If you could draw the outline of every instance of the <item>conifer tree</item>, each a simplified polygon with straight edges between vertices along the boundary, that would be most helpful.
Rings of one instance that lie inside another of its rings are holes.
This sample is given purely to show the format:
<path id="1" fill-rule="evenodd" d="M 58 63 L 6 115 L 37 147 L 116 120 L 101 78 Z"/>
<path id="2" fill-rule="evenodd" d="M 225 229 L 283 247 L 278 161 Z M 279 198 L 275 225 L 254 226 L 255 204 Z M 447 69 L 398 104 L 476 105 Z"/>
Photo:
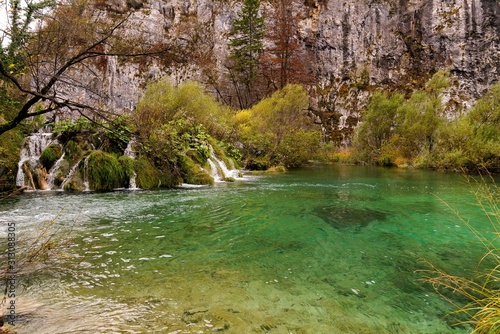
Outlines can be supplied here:
<path id="1" fill-rule="evenodd" d="M 230 39 L 228 46 L 230 50 L 229 61 L 229 71 L 230 77 L 234 85 L 239 104 L 241 108 L 246 108 L 253 104 L 255 97 L 252 93 L 258 76 L 259 61 L 259 57 L 263 49 L 263 40 L 265 29 L 264 17 L 259 14 L 260 0 L 244 0 L 242 10 L 238 13 L 238 17 L 233 21 L 231 30 L 229 35 Z"/>

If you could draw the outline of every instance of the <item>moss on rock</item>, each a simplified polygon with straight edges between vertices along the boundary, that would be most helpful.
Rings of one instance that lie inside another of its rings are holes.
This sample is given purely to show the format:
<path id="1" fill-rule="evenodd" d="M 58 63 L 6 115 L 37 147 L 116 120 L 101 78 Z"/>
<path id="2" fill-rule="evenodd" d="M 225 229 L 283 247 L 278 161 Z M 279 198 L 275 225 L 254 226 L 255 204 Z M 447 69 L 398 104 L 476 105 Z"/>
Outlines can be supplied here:
<path id="1" fill-rule="evenodd" d="M 40 159 L 40 161 L 47 171 L 51 170 L 50 169 L 54 164 L 62 155 L 62 149 L 60 145 L 58 144 L 52 144 L 47 147 L 44 150 L 41 154 Z"/>
<path id="2" fill-rule="evenodd" d="M 214 185 L 214 179 L 203 169 L 197 164 L 188 156 L 184 156 L 180 159 L 182 174 L 182 178 L 185 183 L 203 185 Z"/>
<path id="3" fill-rule="evenodd" d="M 138 188 L 144 189 L 167 188 L 171 188 L 181 183 L 183 180 L 176 176 L 167 169 L 164 172 L 154 166 L 146 157 L 142 157 L 135 160 L 134 165 L 136 173 L 136 184 Z"/>
<path id="4" fill-rule="evenodd" d="M 16 188 L 16 179 L 18 168 L 20 149 L 24 137 L 20 130 L 12 130 L 5 133 L 0 136 L 0 191 L 7 191 Z"/>
<path id="5" fill-rule="evenodd" d="M 123 167 L 114 155 L 100 151 L 92 151 L 80 168 L 84 168 L 82 174 L 88 178 L 89 187 L 91 190 L 102 191 L 112 190 L 112 189 L 126 186 L 126 176 Z"/>

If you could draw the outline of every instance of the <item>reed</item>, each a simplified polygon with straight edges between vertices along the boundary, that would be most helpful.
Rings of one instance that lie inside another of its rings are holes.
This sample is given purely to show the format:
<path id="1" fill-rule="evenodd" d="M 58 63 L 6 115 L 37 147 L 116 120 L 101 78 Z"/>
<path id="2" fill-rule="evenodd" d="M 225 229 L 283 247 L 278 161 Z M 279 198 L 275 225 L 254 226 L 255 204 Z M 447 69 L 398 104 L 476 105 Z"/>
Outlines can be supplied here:
<path id="1" fill-rule="evenodd" d="M 467 180 L 470 184 L 477 202 L 483 213 L 484 218 L 491 226 L 493 230 L 493 236 L 480 231 L 470 224 L 469 220 L 447 203 L 444 202 L 460 221 L 470 229 L 485 249 L 484 254 L 479 262 L 479 266 L 483 267 L 475 277 L 463 277 L 450 274 L 438 268 L 429 261 L 425 261 L 431 269 L 420 271 L 424 273 L 423 280 L 431 284 L 435 291 L 448 301 L 457 307 L 456 313 L 462 315 L 464 320 L 459 321 L 457 325 L 469 323 L 472 327 L 472 333 L 500 333 L 500 248 L 499 244 L 500 230 L 500 189 L 491 175 L 478 177 L 467 176 Z M 452 297 L 458 294 L 466 299 L 465 306 Z"/>

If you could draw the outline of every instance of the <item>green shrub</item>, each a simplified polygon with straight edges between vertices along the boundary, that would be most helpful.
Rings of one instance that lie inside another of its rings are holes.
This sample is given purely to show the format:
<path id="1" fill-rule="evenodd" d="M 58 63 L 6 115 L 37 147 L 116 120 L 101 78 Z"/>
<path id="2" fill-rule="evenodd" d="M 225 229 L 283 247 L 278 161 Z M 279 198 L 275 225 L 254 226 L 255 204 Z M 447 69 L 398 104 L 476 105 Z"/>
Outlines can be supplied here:
<path id="1" fill-rule="evenodd" d="M 239 139 L 244 145 L 244 152 L 247 157 L 247 168 L 254 169 L 266 169 L 271 165 L 281 165 L 298 166 L 314 158 L 320 143 L 321 133 L 308 116 L 308 97 L 306 92 L 300 85 L 289 85 L 276 92 L 270 97 L 263 100 L 250 109 L 241 111 L 236 114 L 234 122 L 238 130 Z"/>
<path id="2" fill-rule="evenodd" d="M 137 175 L 136 176 L 136 184 L 138 188 L 145 189 L 150 189 L 159 188 L 161 185 L 161 177 L 160 173 L 147 159 L 143 158 L 139 158 L 135 160 L 134 164 Z"/>
<path id="3" fill-rule="evenodd" d="M 15 129 L 0 135 L 0 192 L 10 190 L 16 188 L 16 180 L 18 168 L 20 149 L 22 145 L 24 135 L 22 133 L 19 129 Z"/>
<path id="4" fill-rule="evenodd" d="M 266 170 L 270 168 L 272 164 L 267 156 L 262 156 L 264 157 L 251 157 L 247 160 L 245 166 L 250 170 L 255 170 L 262 171 Z"/>

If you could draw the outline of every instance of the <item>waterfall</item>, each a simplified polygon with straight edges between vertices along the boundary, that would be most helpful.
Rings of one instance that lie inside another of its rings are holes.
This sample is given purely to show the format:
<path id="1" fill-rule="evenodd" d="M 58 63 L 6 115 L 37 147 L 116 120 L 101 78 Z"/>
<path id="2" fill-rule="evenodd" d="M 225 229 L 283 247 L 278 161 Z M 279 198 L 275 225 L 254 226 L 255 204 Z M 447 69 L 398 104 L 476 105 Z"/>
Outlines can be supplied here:
<path id="1" fill-rule="evenodd" d="M 41 154 L 45 148 L 55 141 L 52 138 L 52 133 L 40 132 L 32 134 L 26 138 L 20 153 L 20 159 L 18 165 L 18 172 L 16 178 L 16 185 L 20 187 L 25 186 L 25 173 L 23 167 L 25 163 L 28 163 L 28 170 L 33 169 L 40 165 L 39 160 Z M 33 188 L 35 186 L 33 182 L 30 182 L 29 187 Z"/>
<path id="2" fill-rule="evenodd" d="M 209 166 L 210 164 L 211 173 L 210 173 L 212 177 L 213 177 L 215 182 L 223 182 L 225 177 L 223 173 L 221 176 L 222 170 L 223 169 L 219 169 L 219 167 L 210 157 L 208 160 Z"/>
<path id="3" fill-rule="evenodd" d="M 83 179 L 84 191 L 88 192 L 89 190 L 90 192 L 89 183 L 88 166 L 88 156 L 84 161 L 84 175 Z"/>
<path id="4" fill-rule="evenodd" d="M 72 166 L 68 174 L 64 180 L 61 184 L 61 190 L 64 190 L 65 185 L 70 181 L 79 165 L 79 164 L 81 161 L 81 160 Z"/>
<path id="5" fill-rule="evenodd" d="M 211 175 L 216 182 L 221 182 L 226 180 L 226 178 L 240 178 L 241 172 L 235 169 L 229 169 L 223 160 L 219 159 L 215 154 L 212 145 L 209 146 L 210 152 L 210 157 L 208 161 L 211 171 Z"/>
<path id="6" fill-rule="evenodd" d="M 48 190 L 53 190 L 56 173 L 58 170 L 60 166 L 60 165 L 64 159 L 65 155 L 64 151 L 62 155 L 56 162 L 55 162 L 53 167 L 49 170 L 48 174 L 47 181 Z"/>
<path id="7" fill-rule="evenodd" d="M 133 151 L 133 146 L 136 142 L 134 138 L 132 138 L 128 143 L 128 144 L 124 152 L 124 156 L 127 156 L 133 159 L 137 158 L 136 157 L 136 154 L 134 150 Z M 129 181 L 129 189 L 131 190 L 135 190 L 139 189 L 136 184 L 136 179 L 137 173 L 136 175 L 135 169 Z"/>

